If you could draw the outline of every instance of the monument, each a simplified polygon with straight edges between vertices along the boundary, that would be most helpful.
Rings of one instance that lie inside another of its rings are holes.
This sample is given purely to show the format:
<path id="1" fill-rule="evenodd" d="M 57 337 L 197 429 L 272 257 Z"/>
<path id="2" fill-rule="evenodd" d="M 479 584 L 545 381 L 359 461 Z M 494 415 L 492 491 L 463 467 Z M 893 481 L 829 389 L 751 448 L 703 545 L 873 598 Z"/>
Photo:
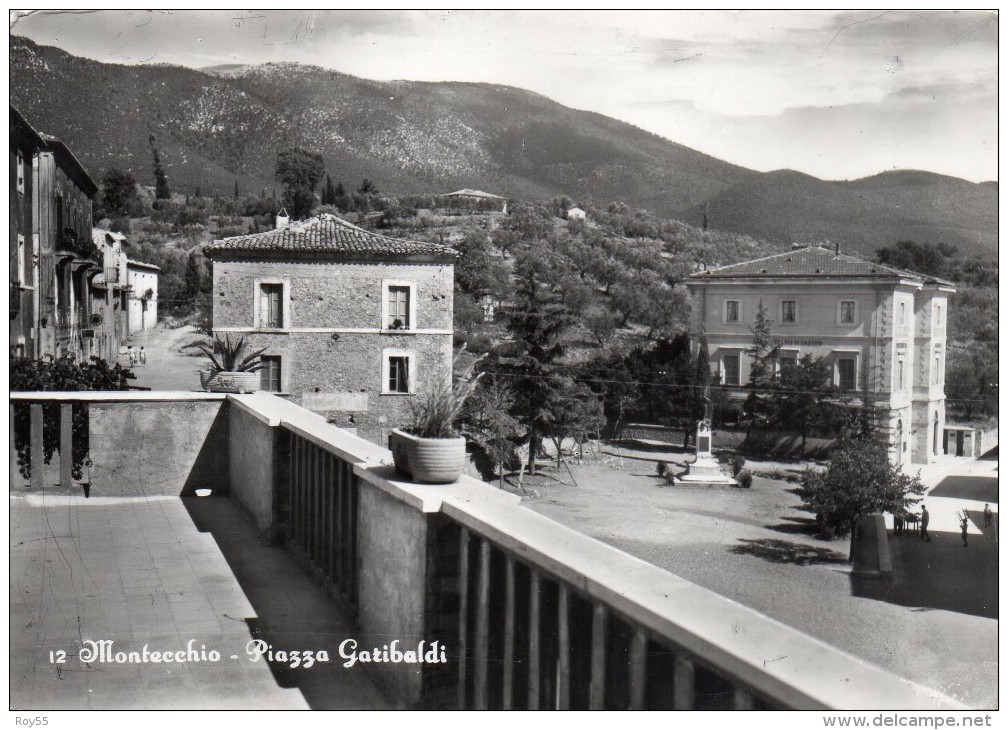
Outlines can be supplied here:
<path id="1" fill-rule="evenodd" d="M 704 392 L 704 418 L 697 423 L 695 438 L 695 458 L 687 464 L 687 472 L 678 477 L 678 481 L 688 484 L 737 485 L 737 481 L 733 478 L 726 474 L 712 453 L 711 410 L 711 402 L 708 385 Z"/>

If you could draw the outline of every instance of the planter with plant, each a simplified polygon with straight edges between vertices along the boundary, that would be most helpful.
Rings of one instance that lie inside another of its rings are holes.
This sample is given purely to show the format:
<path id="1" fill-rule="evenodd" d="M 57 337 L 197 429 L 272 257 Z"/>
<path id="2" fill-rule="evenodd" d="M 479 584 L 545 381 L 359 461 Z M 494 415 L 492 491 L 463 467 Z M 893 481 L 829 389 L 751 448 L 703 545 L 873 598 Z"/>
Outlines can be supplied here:
<path id="1" fill-rule="evenodd" d="M 200 371 L 200 384 L 204 391 L 216 392 L 249 393 L 259 389 L 260 379 L 258 372 L 265 365 L 261 357 L 267 348 L 263 348 L 246 355 L 247 344 L 241 335 L 233 343 L 227 335 L 224 340 L 216 338 L 212 347 L 201 343 L 197 347 L 210 361 L 210 370 Z"/>
<path id="2" fill-rule="evenodd" d="M 445 384 L 435 386 L 425 395 L 410 403 L 412 421 L 403 429 L 394 429 L 389 437 L 389 447 L 392 452 L 397 471 L 409 474 L 415 482 L 444 484 L 456 481 L 462 473 L 466 459 L 466 439 L 456 431 L 455 425 L 466 399 L 475 387 L 476 379 L 452 388 Z"/>

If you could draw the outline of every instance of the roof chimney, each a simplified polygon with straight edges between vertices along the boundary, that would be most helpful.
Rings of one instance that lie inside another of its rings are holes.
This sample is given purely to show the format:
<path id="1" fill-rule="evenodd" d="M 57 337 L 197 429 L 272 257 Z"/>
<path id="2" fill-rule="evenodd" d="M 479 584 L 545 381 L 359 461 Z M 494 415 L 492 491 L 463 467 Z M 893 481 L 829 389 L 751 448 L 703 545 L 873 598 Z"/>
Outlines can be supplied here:
<path id="1" fill-rule="evenodd" d="M 282 208 L 280 212 L 276 215 L 276 229 L 280 230 L 288 228 L 290 222 L 290 218 L 285 208 Z"/>
<path id="2" fill-rule="evenodd" d="M 838 256 L 841 254 L 840 244 L 838 240 L 835 245 L 835 255 Z"/>

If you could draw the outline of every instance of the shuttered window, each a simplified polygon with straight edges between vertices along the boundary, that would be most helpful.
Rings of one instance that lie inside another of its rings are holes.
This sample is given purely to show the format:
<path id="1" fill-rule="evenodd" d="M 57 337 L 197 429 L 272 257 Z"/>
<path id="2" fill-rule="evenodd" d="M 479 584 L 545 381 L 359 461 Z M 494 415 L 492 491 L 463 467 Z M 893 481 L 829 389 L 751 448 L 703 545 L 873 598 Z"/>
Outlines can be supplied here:
<path id="1" fill-rule="evenodd" d="M 389 286 L 387 292 L 388 302 L 387 329 L 410 329 L 409 312 L 409 303 L 410 289 L 406 286 Z"/>
<path id="2" fill-rule="evenodd" d="M 278 329 L 283 327 L 283 284 L 262 284 L 260 291 L 260 327 Z"/>

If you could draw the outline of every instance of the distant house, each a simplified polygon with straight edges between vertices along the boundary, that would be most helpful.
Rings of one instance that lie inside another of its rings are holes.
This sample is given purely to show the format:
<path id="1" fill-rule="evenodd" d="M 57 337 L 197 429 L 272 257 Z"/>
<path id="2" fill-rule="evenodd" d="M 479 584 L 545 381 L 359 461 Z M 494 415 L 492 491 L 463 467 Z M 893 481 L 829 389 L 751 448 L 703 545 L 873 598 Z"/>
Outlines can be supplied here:
<path id="1" fill-rule="evenodd" d="M 744 399 L 751 365 L 752 325 L 760 304 L 768 311 L 778 351 L 778 370 L 807 355 L 826 358 L 831 370 L 828 384 L 854 407 L 867 404 L 874 413 L 877 432 L 888 436 L 893 463 L 931 463 L 944 452 L 946 328 L 949 296 L 956 291 L 950 282 L 872 262 L 829 248 L 815 246 L 698 272 L 686 280 L 693 297 L 692 347 L 695 353 L 701 331 L 707 336 L 711 368 L 732 398 Z"/>
<path id="2" fill-rule="evenodd" d="M 10 111 L 10 306 L 11 322 L 9 340 L 11 355 L 37 358 L 45 354 L 69 353 L 83 359 L 103 353 L 93 340 L 94 302 L 91 280 L 102 271 L 101 260 L 92 240 L 92 200 L 98 187 L 69 148 L 62 141 L 34 129 L 12 105 Z"/>
<path id="3" fill-rule="evenodd" d="M 243 334 L 255 348 L 267 347 L 261 378 L 262 389 L 287 394 L 305 407 L 322 413 L 339 426 L 356 428 L 361 436 L 385 444 L 389 430 L 404 424 L 410 416 L 409 403 L 438 383 L 451 384 L 452 372 L 454 263 L 459 254 L 445 245 L 397 239 L 369 232 L 332 215 L 324 214 L 301 222 L 280 221 L 277 230 L 215 241 L 203 250 L 213 264 L 213 331 L 216 336 Z"/>
<path id="4" fill-rule="evenodd" d="M 158 311 L 158 279 L 160 268 L 154 265 L 131 259 L 126 260 L 127 279 L 129 287 L 128 310 L 128 324 L 129 334 L 145 331 L 157 323 Z"/>
<path id="5" fill-rule="evenodd" d="M 578 207 L 574 207 L 567 210 L 566 214 L 567 220 L 584 220 L 586 217 L 586 211 Z"/>
<path id="6" fill-rule="evenodd" d="M 497 209 L 502 213 L 507 213 L 508 198 L 474 189 L 461 189 L 456 191 L 436 196 L 440 200 L 446 203 L 446 207 L 463 207 L 467 206 L 472 209 L 480 210 Z"/>

